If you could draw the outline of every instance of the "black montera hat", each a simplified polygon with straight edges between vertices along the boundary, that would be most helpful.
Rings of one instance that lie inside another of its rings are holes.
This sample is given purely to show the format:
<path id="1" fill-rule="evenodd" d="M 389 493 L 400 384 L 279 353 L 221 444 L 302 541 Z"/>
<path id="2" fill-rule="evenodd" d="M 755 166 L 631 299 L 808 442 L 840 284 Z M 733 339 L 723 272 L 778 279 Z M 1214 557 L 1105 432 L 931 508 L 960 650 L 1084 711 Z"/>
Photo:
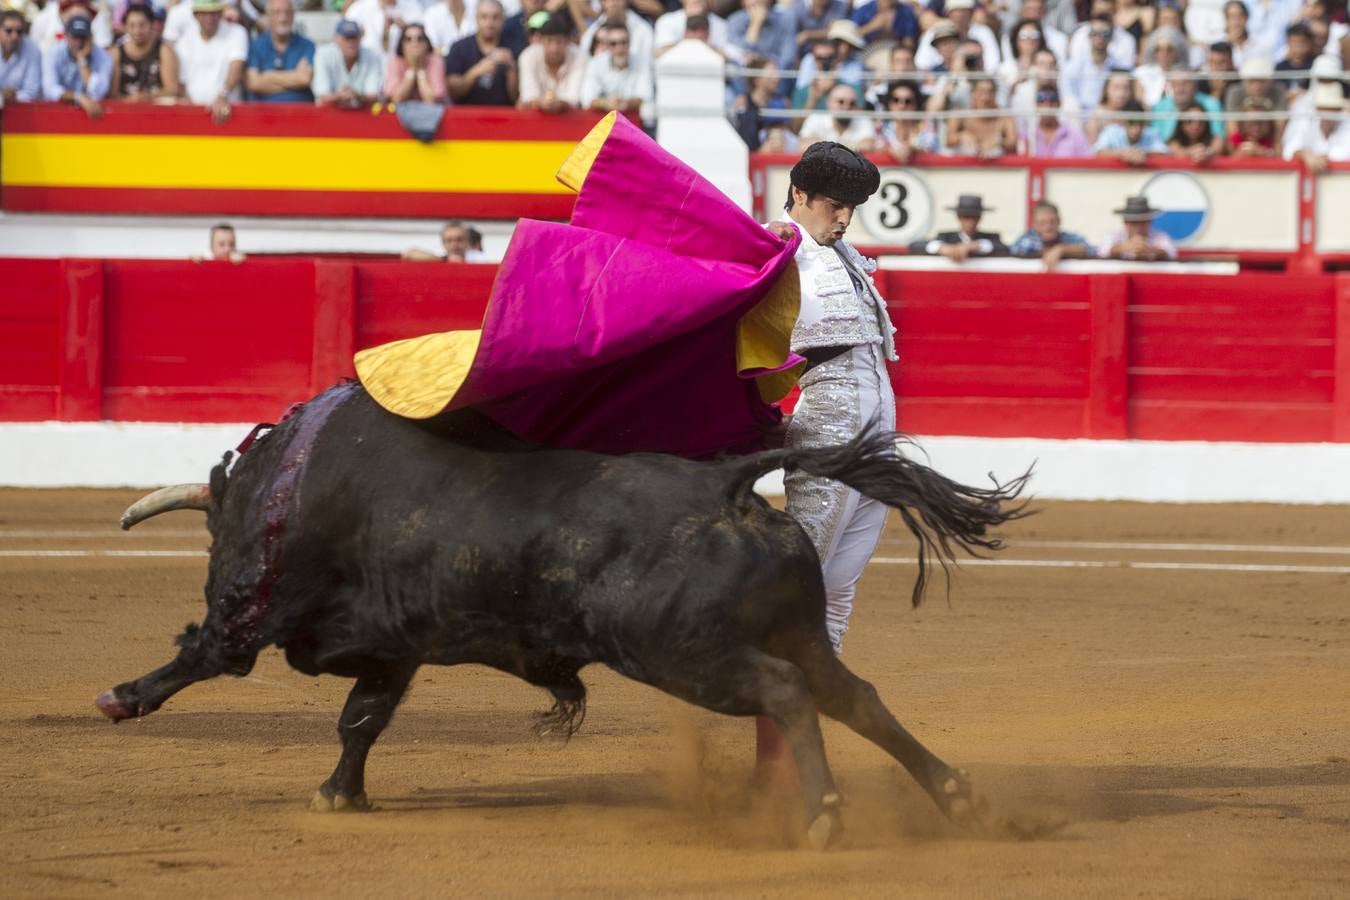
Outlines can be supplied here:
<path id="1" fill-rule="evenodd" d="M 791 184 L 810 194 L 820 193 L 851 206 L 860 205 L 878 190 L 880 182 L 879 171 L 875 165 L 844 145 L 834 142 L 822 141 L 811 145 L 792 169 L 790 174 Z"/>

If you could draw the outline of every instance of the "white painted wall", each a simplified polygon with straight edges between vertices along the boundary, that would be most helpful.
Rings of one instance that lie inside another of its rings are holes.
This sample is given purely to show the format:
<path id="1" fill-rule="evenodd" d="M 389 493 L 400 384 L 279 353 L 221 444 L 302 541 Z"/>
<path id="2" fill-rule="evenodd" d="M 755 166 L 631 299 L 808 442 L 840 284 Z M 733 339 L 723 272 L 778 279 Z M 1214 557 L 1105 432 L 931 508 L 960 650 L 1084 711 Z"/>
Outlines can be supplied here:
<path id="1" fill-rule="evenodd" d="M 685 39 L 663 54 L 655 63 L 657 106 L 657 143 L 707 179 L 747 212 L 751 209 L 752 198 L 749 180 L 749 150 L 726 117 L 724 60 L 705 43 Z"/>
<path id="2" fill-rule="evenodd" d="M 949 476 L 970 484 L 983 484 L 991 471 L 1004 481 L 1036 464 L 1031 493 L 1043 499 L 1350 504 L 1350 444 L 1262 444 L 925 437 L 918 440 L 932 465 Z M 252 427 L 252 423 L 196 425 L 145 423 L 0 423 L 0 486 L 37 487 L 153 487 L 182 482 L 203 482 L 224 451 L 234 448 Z M 781 472 L 760 481 L 762 493 L 782 494 Z"/>

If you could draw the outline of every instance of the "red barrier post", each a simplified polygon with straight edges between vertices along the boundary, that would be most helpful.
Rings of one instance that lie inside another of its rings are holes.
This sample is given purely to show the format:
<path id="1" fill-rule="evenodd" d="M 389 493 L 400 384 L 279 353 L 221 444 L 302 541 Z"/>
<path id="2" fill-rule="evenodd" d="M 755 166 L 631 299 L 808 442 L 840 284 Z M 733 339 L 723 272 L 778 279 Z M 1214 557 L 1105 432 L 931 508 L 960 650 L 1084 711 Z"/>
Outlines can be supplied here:
<path id="1" fill-rule="evenodd" d="M 1084 410 L 1084 433 L 1086 437 L 1096 439 L 1123 439 L 1128 437 L 1127 366 L 1128 330 L 1127 307 L 1129 288 L 1129 275 L 1092 275 L 1088 278 L 1090 314 L 1090 353 L 1088 375 L 1088 395 Z"/>
<path id="2" fill-rule="evenodd" d="M 1335 279 L 1335 365 L 1331 430 L 1333 441 L 1350 441 L 1350 274 L 1336 274 Z"/>
<path id="3" fill-rule="evenodd" d="M 351 376 L 354 372 L 352 360 L 356 333 L 356 303 L 355 266 L 349 261 L 317 260 L 314 264 L 314 324 L 310 384 L 310 394 L 318 394 L 345 376 Z"/>
<path id="4" fill-rule="evenodd" d="M 64 291 L 61 307 L 61 324 L 59 332 L 61 345 L 57 407 L 57 418 L 68 421 L 86 421 L 102 419 L 104 348 L 104 269 L 102 261 L 90 259 L 63 259 L 61 263 L 61 281 Z"/>

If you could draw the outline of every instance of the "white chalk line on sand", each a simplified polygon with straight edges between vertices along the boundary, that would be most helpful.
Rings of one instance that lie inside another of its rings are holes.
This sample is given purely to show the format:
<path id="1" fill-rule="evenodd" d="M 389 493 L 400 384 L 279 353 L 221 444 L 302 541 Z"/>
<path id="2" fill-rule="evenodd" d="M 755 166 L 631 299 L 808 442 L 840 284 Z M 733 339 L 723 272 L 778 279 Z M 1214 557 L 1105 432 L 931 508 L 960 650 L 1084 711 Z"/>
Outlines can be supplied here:
<path id="1" fill-rule="evenodd" d="M 205 527 L 190 529 L 148 529 L 132 532 L 125 532 L 114 525 L 101 529 L 60 529 L 44 530 L 22 529 L 0 529 L 0 539 L 50 539 L 91 537 L 124 540 L 128 537 L 159 538 L 182 537 L 204 537 L 208 534 Z"/>
<path id="2" fill-rule="evenodd" d="M 1350 547 L 1340 546 L 1327 546 L 1175 542 L 1174 543 L 1016 540 L 1009 542 L 1009 546 L 1063 549 L 1142 550 L 1253 553 L 1312 555 L 1322 554 L 1350 556 Z"/>
<path id="3" fill-rule="evenodd" d="M 77 558 L 100 557 L 139 557 L 162 558 L 204 558 L 209 555 L 207 551 L 199 550 L 108 550 L 69 549 L 65 550 L 0 550 L 0 558 Z"/>
<path id="4" fill-rule="evenodd" d="M 1029 560 L 1007 559 L 964 559 L 959 561 L 959 566 L 1052 568 L 1182 570 L 1265 573 L 1344 574 L 1350 574 L 1350 566 L 1337 566 L 1234 564 L 1195 562 L 1147 562 L 1116 560 Z M 911 557 L 874 557 L 870 562 L 874 565 L 915 565 L 919 560 Z"/>

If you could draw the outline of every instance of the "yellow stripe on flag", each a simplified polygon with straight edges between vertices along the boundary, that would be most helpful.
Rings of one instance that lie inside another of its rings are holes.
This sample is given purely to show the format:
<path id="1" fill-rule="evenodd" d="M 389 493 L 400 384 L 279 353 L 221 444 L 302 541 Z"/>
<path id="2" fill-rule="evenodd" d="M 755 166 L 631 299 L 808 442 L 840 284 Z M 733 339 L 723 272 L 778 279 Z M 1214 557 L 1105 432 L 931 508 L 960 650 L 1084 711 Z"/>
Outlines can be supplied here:
<path id="1" fill-rule="evenodd" d="M 267 190 L 400 191 L 483 193 L 569 194 L 552 176 L 576 145 L 570 142 L 490 141 L 440 141 L 425 145 L 414 140 L 120 135 L 9 134 L 0 139 L 0 182 L 11 186 Z"/>

